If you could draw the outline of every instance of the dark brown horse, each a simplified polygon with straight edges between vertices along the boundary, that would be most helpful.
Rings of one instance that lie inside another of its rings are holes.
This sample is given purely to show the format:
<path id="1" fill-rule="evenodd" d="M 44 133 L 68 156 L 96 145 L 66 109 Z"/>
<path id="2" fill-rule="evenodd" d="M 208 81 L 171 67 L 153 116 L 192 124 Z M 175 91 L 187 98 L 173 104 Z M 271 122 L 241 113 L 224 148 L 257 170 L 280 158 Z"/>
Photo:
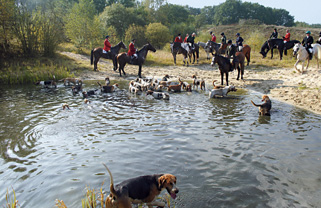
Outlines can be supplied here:
<path id="1" fill-rule="evenodd" d="M 267 55 L 268 51 L 272 48 L 271 53 L 271 60 L 273 57 L 273 49 L 276 48 L 278 49 L 280 57 L 280 60 L 282 60 L 283 52 L 284 50 L 284 55 L 287 55 L 287 50 L 293 48 L 296 43 L 300 43 L 300 41 L 296 40 L 292 40 L 285 43 L 285 45 L 283 39 L 270 39 L 264 43 L 261 48 L 260 55 L 261 53 L 264 59 Z"/>
<path id="2" fill-rule="evenodd" d="M 91 65 L 94 64 L 94 71 L 98 70 L 97 69 L 97 64 L 98 62 L 101 57 L 107 59 L 109 59 L 113 60 L 113 70 L 116 71 L 117 69 L 117 58 L 116 58 L 120 50 L 120 48 L 126 49 L 126 47 L 125 45 L 122 41 L 113 47 L 111 47 L 111 52 L 107 54 L 105 53 L 103 53 L 103 48 L 96 48 L 91 51 Z"/>
<path id="3" fill-rule="evenodd" d="M 138 75 L 141 79 L 142 75 L 141 77 L 142 66 L 145 61 L 148 51 L 150 50 L 154 52 L 156 52 L 156 49 L 149 43 L 145 45 L 140 50 L 136 52 L 138 57 L 132 60 L 131 60 L 132 58 L 125 53 L 122 53 L 117 56 L 117 58 L 119 65 L 119 72 L 121 77 L 121 71 L 123 71 L 123 74 L 126 75 L 124 68 L 126 64 L 126 63 L 139 66 L 139 70 Z"/>
<path id="4" fill-rule="evenodd" d="M 232 63 L 233 68 L 238 70 L 237 80 L 239 80 L 240 76 L 241 73 L 241 79 L 243 80 L 245 58 L 245 55 L 241 52 L 236 52 L 234 57 Z"/>
<path id="5" fill-rule="evenodd" d="M 195 62 L 195 56 L 197 59 L 197 64 L 199 61 L 199 45 L 195 43 L 194 42 L 194 47 L 192 48 L 191 46 L 188 54 L 190 62 L 191 64 L 192 55 L 193 57 L 193 65 Z"/>
<path id="6" fill-rule="evenodd" d="M 213 56 L 211 64 L 213 66 L 217 63 L 219 67 L 221 78 L 221 85 L 223 85 L 223 81 L 224 75 L 225 73 L 226 79 L 226 84 L 228 87 L 228 73 L 234 69 L 232 64 L 230 63 L 230 59 L 222 56 L 215 53 L 215 54 L 212 53 Z"/>
<path id="7" fill-rule="evenodd" d="M 174 60 L 174 64 L 176 65 L 176 55 L 178 54 L 182 54 L 184 56 L 184 60 L 183 61 L 185 67 L 185 63 L 186 63 L 188 67 L 189 63 L 187 59 L 187 62 L 186 60 L 189 54 L 188 53 L 187 48 L 183 48 L 182 45 L 182 43 L 176 42 L 170 44 L 171 52 L 173 56 Z M 187 44 L 186 47 L 188 47 Z"/>
<path id="8" fill-rule="evenodd" d="M 245 57 L 247 60 L 247 65 L 249 65 L 250 59 L 251 47 L 248 45 L 244 44 L 243 47 L 242 52 L 245 56 Z M 227 54 L 230 59 L 233 55 L 233 59 L 234 58 L 237 51 L 237 46 L 233 45 L 231 45 L 231 49 L 229 53 Z"/>

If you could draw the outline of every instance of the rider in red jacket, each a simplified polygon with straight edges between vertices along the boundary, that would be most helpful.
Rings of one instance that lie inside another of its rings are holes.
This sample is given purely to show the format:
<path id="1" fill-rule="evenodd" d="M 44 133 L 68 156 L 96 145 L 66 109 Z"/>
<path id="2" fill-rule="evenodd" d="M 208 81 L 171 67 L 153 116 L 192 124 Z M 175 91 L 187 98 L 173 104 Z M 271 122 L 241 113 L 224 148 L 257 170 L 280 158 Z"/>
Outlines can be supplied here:
<path id="1" fill-rule="evenodd" d="M 129 45 L 129 49 L 127 55 L 130 56 L 134 56 L 132 55 L 136 54 L 136 49 L 134 45 L 135 43 L 135 39 L 133 39 L 131 43 Z"/>
<path id="2" fill-rule="evenodd" d="M 109 41 L 109 36 L 107 35 L 105 40 L 104 43 L 104 48 L 103 49 L 107 52 L 109 52 L 111 49 L 111 45 Z"/>
<path id="3" fill-rule="evenodd" d="M 210 35 L 212 36 L 211 41 L 216 42 L 216 36 L 215 35 L 211 30 Z"/>
<path id="4" fill-rule="evenodd" d="M 177 42 L 182 43 L 183 41 L 181 37 L 181 34 L 177 34 L 179 35 L 175 38 L 174 42 Z"/>

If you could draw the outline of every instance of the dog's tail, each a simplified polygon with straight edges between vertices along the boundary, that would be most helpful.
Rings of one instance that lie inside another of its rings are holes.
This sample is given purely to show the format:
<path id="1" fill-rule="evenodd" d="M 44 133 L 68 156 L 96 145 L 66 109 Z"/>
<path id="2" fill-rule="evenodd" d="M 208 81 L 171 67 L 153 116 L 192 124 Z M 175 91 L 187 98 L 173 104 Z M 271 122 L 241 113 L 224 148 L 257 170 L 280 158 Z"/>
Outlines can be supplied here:
<path id="1" fill-rule="evenodd" d="M 110 176 L 110 190 L 111 194 L 115 196 L 116 198 L 117 195 L 115 190 L 114 187 L 113 177 L 111 172 L 107 166 L 107 165 L 103 163 L 103 164 L 107 170 Z"/>
<path id="2" fill-rule="evenodd" d="M 255 104 L 251 99 L 251 103 L 256 107 L 259 107 L 263 105 L 261 105 Z"/>
<path id="3" fill-rule="evenodd" d="M 100 83 L 100 82 L 97 81 L 97 83 L 101 88 L 102 86 Z"/>
<path id="4" fill-rule="evenodd" d="M 212 82 L 214 89 L 215 87 L 215 82 L 218 80 L 214 80 L 213 83 Z"/>

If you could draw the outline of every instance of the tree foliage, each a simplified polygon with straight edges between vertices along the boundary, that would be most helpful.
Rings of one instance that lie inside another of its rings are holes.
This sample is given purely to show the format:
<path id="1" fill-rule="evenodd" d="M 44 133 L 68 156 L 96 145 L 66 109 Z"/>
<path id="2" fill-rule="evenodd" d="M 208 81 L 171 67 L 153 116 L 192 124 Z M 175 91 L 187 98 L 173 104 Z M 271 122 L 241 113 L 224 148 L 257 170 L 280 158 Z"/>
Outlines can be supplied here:
<path id="1" fill-rule="evenodd" d="M 169 30 L 167 27 L 160 23 L 151 23 L 147 26 L 146 31 L 146 37 L 149 42 L 155 47 L 161 48 L 162 47 L 166 44 L 170 42 L 171 38 Z"/>
<path id="2" fill-rule="evenodd" d="M 146 28 L 142 26 L 137 26 L 134 24 L 132 25 L 130 25 L 125 34 L 125 40 L 126 42 L 130 42 L 132 39 L 136 39 L 135 45 L 137 45 L 139 47 L 145 45 L 147 41 L 145 36 L 145 32 Z"/>
<path id="3" fill-rule="evenodd" d="M 95 6 L 92 1 L 88 0 L 79 0 L 79 3 L 74 4 L 69 14 L 66 18 L 65 23 L 67 37 L 71 39 L 72 42 L 76 43 L 78 48 L 81 50 L 82 47 L 87 47 L 93 48 L 99 41 L 99 40 L 103 38 L 100 22 L 98 16 L 95 16 L 96 10 Z"/>

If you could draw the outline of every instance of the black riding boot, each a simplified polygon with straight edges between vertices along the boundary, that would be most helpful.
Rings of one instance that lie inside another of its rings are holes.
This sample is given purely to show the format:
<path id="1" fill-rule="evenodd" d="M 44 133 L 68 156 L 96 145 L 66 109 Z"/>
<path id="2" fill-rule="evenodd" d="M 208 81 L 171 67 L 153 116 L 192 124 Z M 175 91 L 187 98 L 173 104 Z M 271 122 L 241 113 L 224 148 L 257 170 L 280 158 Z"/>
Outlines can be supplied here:
<path id="1" fill-rule="evenodd" d="M 311 53 L 309 53 L 309 59 L 312 60 L 313 54 Z"/>

